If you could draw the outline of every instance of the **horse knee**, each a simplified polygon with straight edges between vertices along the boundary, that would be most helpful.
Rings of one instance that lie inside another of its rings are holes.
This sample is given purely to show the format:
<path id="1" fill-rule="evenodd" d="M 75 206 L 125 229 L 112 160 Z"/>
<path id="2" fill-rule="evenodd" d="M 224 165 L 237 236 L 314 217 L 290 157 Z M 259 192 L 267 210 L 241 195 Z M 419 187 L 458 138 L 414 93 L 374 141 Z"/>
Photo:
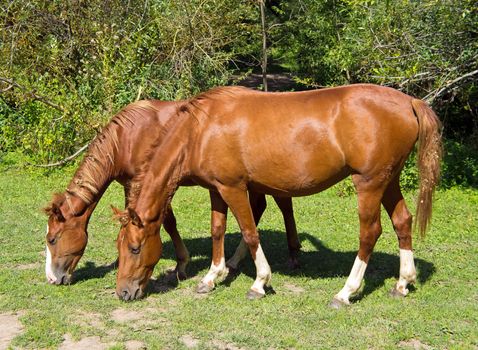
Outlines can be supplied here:
<path id="1" fill-rule="evenodd" d="M 243 234 L 244 241 L 247 245 L 249 248 L 253 248 L 257 249 L 258 246 L 260 242 L 259 237 L 256 231 L 244 231 Z"/>
<path id="2" fill-rule="evenodd" d="M 211 232 L 212 238 L 215 240 L 219 240 L 223 238 L 221 237 L 224 237 L 226 226 L 224 223 L 219 223 L 221 224 L 213 224 L 211 228 Z"/>

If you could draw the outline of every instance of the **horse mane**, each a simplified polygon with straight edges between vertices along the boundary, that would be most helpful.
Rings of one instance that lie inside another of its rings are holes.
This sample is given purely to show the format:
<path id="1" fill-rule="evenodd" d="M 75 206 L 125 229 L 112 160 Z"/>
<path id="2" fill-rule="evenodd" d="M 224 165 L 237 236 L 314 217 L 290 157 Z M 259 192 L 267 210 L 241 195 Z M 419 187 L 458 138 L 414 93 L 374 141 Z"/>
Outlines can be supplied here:
<path id="1" fill-rule="evenodd" d="M 188 100 L 185 104 L 180 107 L 180 112 L 188 113 L 197 119 L 199 118 L 198 112 L 202 112 L 203 115 L 209 115 L 202 107 L 202 102 L 207 101 L 228 98 L 232 98 L 238 94 L 241 94 L 254 92 L 256 91 L 242 86 L 220 86 L 201 93 L 195 96 Z"/>
<path id="2" fill-rule="evenodd" d="M 134 178 L 130 181 L 130 189 L 128 199 L 128 207 L 135 209 L 144 181 L 145 177 L 151 166 L 152 160 L 156 153 L 158 148 L 164 141 L 167 136 L 169 130 L 173 129 L 175 124 L 183 118 L 191 117 L 198 121 L 201 115 L 209 115 L 202 107 L 202 102 L 209 100 L 215 100 L 226 97 L 234 97 L 236 94 L 241 93 L 255 91 L 241 86 L 225 86 L 223 87 L 217 87 L 197 95 L 187 100 L 183 103 L 177 106 L 176 111 L 176 117 L 170 118 L 163 128 L 155 141 L 145 153 L 143 160 L 136 170 Z M 179 174 L 179 171 L 175 171 L 173 177 Z M 172 183 L 176 180 L 173 178 L 168 182 Z M 168 137 L 177 137 L 174 134 Z M 168 187 L 166 190 L 169 191 Z"/>
<path id="3" fill-rule="evenodd" d="M 91 143 L 86 154 L 75 173 L 67 188 L 67 192 L 73 194 L 81 199 L 88 205 L 94 201 L 96 196 L 104 187 L 107 182 L 114 176 L 115 164 L 115 156 L 119 148 L 119 141 L 118 130 L 134 128 L 135 120 L 145 116 L 146 112 L 151 111 L 155 112 L 159 110 L 152 101 L 142 100 L 130 104 L 114 116 L 110 121 L 94 139 Z"/>
<path id="4" fill-rule="evenodd" d="M 144 153 L 142 158 L 142 162 L 136 167 L 135 171 L 135 175 L 131 181 L 129 185 L 128 202 L 128 207 L 135 208 L 137 200 L 140 194 L 142 188 L 142 184 L 145 177 L 150 168 L 151 161 L 155 154 L 157 149 L 163 142 L 168 132 L 179 119 L 178 116 L 186 112 L 183 109 L 184 104 L 179 104 L 176 108 L 175 116 L 169 119 L 160 131 L 156 139 Z"/>

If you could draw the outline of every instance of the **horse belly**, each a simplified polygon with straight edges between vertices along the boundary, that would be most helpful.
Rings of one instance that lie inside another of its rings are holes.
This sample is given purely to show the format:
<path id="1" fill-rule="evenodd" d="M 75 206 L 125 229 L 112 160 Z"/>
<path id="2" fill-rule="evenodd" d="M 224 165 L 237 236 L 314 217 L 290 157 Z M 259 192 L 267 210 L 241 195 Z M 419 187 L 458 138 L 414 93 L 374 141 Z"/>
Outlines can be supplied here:
<path id="1" fill-rule="evenodd" d="M 264 145 L 250 149 L 246 156 L 246 165 L 249 176 L 250 187 L 260 192 L 286 196 L 298 196 L 307 195 L 319 192 L 333 185 L 349 174 L 342 151 L 334 141 L 330 134 L 318 134 L 314 132 L 313 138 L 307 137 L 306 133 L 303 132 L 287 140 L 280 140 L 272 147 Z"/>

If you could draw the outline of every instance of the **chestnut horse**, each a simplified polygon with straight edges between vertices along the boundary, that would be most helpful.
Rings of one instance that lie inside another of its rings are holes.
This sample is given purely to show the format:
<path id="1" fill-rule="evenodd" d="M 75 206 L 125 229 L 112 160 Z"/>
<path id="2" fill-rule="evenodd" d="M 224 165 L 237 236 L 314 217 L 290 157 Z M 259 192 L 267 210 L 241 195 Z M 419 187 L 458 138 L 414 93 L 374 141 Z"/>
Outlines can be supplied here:
<path id="1" fill-rule="evenodd" d="M 91 144 L 88 151 L 64 193 L 56 194 L 45 211 L 49 217 L 46 238 L 46 279 L 53 284 L 66 284 L 70 282 L 72 273 L 83 253 L 88 239 L 87 228 L 89 220 L 98 202 L 111 182 L 115 180 L 124 186 L 126 198 L 130 189 L 130 181 L 154 144 L 159 144 L 166 125 L 171 118 L 177 116 L 177 109 L 186 102 L 167 102 L 151 100 L 152 101 L 139 101 L 129 105 L 116 115 Z M 180 279 L 185 278 L 185 269 L 189 259 L 189 254 L 177 230 L 175 216 L 170 208 L 164 219 L 164 226 L 171 238 L 176 251 L 177 261 L 176 271 Z M 290 258 L 289 262 L 294 267 L 298 266 L 297 256 L 300 246 L 297 235 L 290 198 L 277 198 L 276 201 L 282 211 L 286 226 Z M 250 197 L 256 221 L 257 222 L 265 209 L 266 203 L 264 195 L 251 193 Z M 225 230 L 225 216 L 218 216 L 213 212 L 211 220 L 214 235 L 221 235 L 218 231 Z M 233 259 L 240 260 L 241 248 Z"/>
<path id="2" fill-rule="evenodd" d="M 142 296 L 144 288 L 161 253 L 161 242 L 158 230 L 165 217 L 166 208 L 179 184 L 185 181 L 192 181 L 211 190 L 213 210 L 221 212 L 226 205 L 230 207 L 238 222 L 245 241 L 255 262 L 257 276 L 247 296 L 252 299 L 265 295 L 264 286 L 271 283 L 271 270 L 262 249 L 248 198 L 248 190 L 285 197 L 310 195 L 321 191 L 351 175 L 357 192 L 360 227 L 360 242 L 359 251 L 344 287 L 333 299 L 332 306 L 336 307 L 349 303 L 349 297 L 358 290 L 374 246 L 381 233 L 380 210 L 382 203 L 391 219 L 398 238 L 400 251 L 400 275 L 394 290 L 396 295 L 408 294 L 407 284 L 415 282 L 416 274 L 412 250 L 412 217 L 407 208 L 400 189 L 399 176 L 407 158 L 418 140 L 418 165 L 420 176 L 417 216 L 420 233 L 424 235 L 431 217 L 432 195 L 439 178 L 441 151 L 440 121 L 426 103 L 391 88 L 365 84 L 302 92 L 266 93 L 235 87 L 217 88 L 196 97 L 180 108 L 161 144 L 133 181 L 138 189 L 131 194 L 128 210 L 123 213 L 123 223 L 118 240 L 119 262 L 116 291 L 119 297 L 128 300 Z M 213 250 L 212 266 L 218 275 L 226 270 L 222 248 L 216 246 Z M 219 246 L 223 244 L 223 236 L 214 238 L 213 244 Z"/>

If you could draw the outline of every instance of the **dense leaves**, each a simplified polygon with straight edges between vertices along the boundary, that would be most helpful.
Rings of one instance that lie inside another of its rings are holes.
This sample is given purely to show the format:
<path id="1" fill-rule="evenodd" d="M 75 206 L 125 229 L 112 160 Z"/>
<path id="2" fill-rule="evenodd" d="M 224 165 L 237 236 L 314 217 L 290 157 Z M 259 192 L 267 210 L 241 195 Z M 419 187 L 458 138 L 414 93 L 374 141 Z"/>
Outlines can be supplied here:
<path id="1" fill-rule="evenodd" d="M 128 103 L 140 98 L 182 99 L 214 86 L 229 83 L 232 74 L 243 75 L 259 67 L 262 55 L 260 14 L 257 0 L 236 1 L 232 0 L 124 1 L 115 0 L 69 1 L 10 0 L 1 4 L 0 82 L 0 156 L 3 161 L 16 162 L 24 158 L 34 162 L 50 162 L 67 156 L 87 142 L 112 114 Z M 451 140 L 449 145 L 460 144 L 472 160 L 477 158 L 478 122 L 478 6 L 474 0 L 398 0 L 266 0 L 268 54 L 274 68 L 292 73 L 300 83 L 313 87 L 362 82 L 369 82 L 392 86 L 405 92 L 429 100 L 445 124 L 444 135 Z"/>

